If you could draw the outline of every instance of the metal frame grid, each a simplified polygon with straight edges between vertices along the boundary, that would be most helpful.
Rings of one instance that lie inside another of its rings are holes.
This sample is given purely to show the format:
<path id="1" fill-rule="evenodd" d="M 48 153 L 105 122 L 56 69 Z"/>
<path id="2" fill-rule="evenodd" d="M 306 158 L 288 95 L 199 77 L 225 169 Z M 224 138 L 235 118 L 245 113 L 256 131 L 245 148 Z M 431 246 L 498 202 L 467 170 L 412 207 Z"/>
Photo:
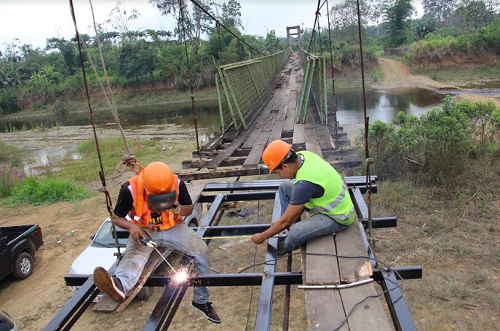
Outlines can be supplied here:
<path id="1" fill-rule="evenodd" d="M 218 95 L 222 132 L 226 132 L 233 124 L 236 130 L 245 129 L 258 113 L 272 97 L 272 91 L 270 83 L 285 63 L 291 53 L 288 47 L 286 50 L 275 54 L 251 60 L 219 66 L 215 78 Z"/>
<path id="2" fill-rule="evenodd" d="M 298 112 L 297 113 L 297 123 L 305 123 L 306 114 L 309 101 L 309 98 L 312 97 L 316 110 L 317 111 L 322 124 L 328 124 L 328 118 L 327 114 L 328 106 L 327 95 L 326 72 L 326 61 L 324 57 L 315 55 L 307 52 L 304 49 L 300 48 L 302 61 L 305 67 L 305 73 L 302 85 Z"/>
<path id="3" fill-rule="evenodd" d="M 252 273 L 192 275 L 187 282 L 175 285 L 168 276 L 151 275 L 144 286 L 166 287 L 164 291 L 142 330 L 167 330 L 185 293 L 188 286 L 198 285 L 215 286 L 261 286 L 259 302 L 254 330 L 270 330 L 274 287 L 281 285 L 295 285 L 302 284 L 302 272 L 275 272 L 276 263 L 266 263 L 262 272 Z M 240 182 L 208 182 L 203 192 L 220 192 L 215 194 L 202 194 L 197 202 L 208 202 L 213 203 L 197 230 L 200 237 L 223 236 L 238 236 L 262 232 L 272 224 L 259 224 L 235 226 L 218 226 L 221 204 L 226 201 L 274 200 L 272 222 L 276 221 L 280 214 L 280 205 L 277 191 L 282 180 L 260 180 Z M 396 330 L 412 331 L 416 329 L 398 284 L 397 275 L 407 279 L 422 278 L 422 268 L 417 266 L 380 269 L 375 265 L 373 269 L 373 277 L 382 287 L 391 316 Z M 65 275 L 66 285 L 81 287 L 44 329 L 45 331 L 54 330 L 70 330 L 98 293 L 90 275 Z M 345 182 L 348 187 L 361 222 L 366 218 L 367 208 L 362 194 L 366 192 L 366 177 L 346 177 Z M 278 238 L 272 238 L 267 241 L 266 261 L 277 259 Z M 373 222 L 373 228 L 395 226 L 396 220 L 393 216 L 389 218 L 380 218 Z M 369 256 L 373 258 L 373 252 L 365 235 L 364 240 Z M 371 182 L 376 182 L 376 176 L 371 176 Z M 180 264 L 188 264 L 188 260 L 183 260 Z M 229 190 L 231 193 L 219 193 Z M 119 237 L 126 233 L 118 233 Z"/>

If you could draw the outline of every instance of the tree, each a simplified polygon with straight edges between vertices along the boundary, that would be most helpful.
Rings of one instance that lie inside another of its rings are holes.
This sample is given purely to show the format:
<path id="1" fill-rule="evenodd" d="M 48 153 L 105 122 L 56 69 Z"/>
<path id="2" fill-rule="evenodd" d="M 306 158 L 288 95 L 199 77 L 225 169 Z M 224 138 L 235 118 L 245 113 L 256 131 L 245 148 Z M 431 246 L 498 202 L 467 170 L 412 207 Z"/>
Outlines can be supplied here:
<path id="1" fill-rule="evenodd" d="M 236 28 L 240 27 L 244 30 L 241 20 L 241 6 L 239 2 L 235 0 L 229 0 L 227 4 L 225 3 L 222 4 L 222 24 L 229 28 Z"/>
<path id="2" fill-rule="evenodd" d="M 495 13 L 488 9 L 486 5 L 483 1 L 469 1 L 466 5 L 462 5 L 454 12 L 455 24 L 463 33 L 463 30 L 473 30 L 488 25 L 494 17 Z"/>
<path id="3" fill-rule="evenodd" d="M 184 29 L 186 34 L 185 38 L 191 43 L 194 54 L 198 54 L 201 41 L 200 35 L 210 31 L 210 17 L 203 12 L 199 7 L 191 3 L 191 8 L 187 5 L 186 0 L 150 0 L 149 2 L 155 5 L 162 15 L 172 15 L 177 22 L 177 26 L 174 32 L 175 35 L 177 35 L 179 40 L 184 40 Z M 197 2 L 208 12 L 211 12 L 210 6 L 210 2 L 201 0 Z"/>
<path id="4" fill-rule="evenodd" d="M 426 15 L 438 25 L 441 26 L 451 26 L 452 22 L 451 19 L 455 10 L 457 6 L 457 0 L 424 0 L 422 1 L 424 11 L 424 15 Z"/>
<path id="5" fill-rule="evenodd" d="M 343 30 L 348 33 L 353 41 L 356 40 L 358 25 L 357 0 L 344 0 L 343 2 L 337 5 L 333 5 L 330 12 L 330 20 L 332 25 L 334 29 Z M 370 5 L 364 1 L 360 1 L 360 9 L 361 21 L 362 27 L 368 25 L 368 18 L 370 11 Z"/>
<path id="6" fill-rule="evenodd" d="M 68 41 L 63 38 L 61 39 L 55 37 L 47 39 L 46 44 L 46 50 L 52 50 L 56 49 L 59 50 L 63 57 L 66 68 L 66 72 L 70 75 L 74 74 L 79 64 L 79 61 L 77 57 L 77 46 L 76 41 Z"/>
<path id="7" fill-rule="evenodd" d="M 408 42 L 410 35 L 410 18 L 414 10 L 414 8 L 411 3 L 411 0 L 396 0 L 393 6 L 387 6 L 384 10 L 384 27 L 388 33 L 388 42 L 389 46 L 396 47 L 404 44 Z"/>
<path id="8" fill-rule="evenodd" d="M 109 15 L 109 19 L 105 22 L 109 23 L 122 34 L 126 34 L 129 32 L 129 28 L 132 21 L 138 19 L 140 13 L 135 9 L 128 11 L 120 6 L 124 3 L 120 0 L 118 0 L 115 7 L 111 11 Z"/>

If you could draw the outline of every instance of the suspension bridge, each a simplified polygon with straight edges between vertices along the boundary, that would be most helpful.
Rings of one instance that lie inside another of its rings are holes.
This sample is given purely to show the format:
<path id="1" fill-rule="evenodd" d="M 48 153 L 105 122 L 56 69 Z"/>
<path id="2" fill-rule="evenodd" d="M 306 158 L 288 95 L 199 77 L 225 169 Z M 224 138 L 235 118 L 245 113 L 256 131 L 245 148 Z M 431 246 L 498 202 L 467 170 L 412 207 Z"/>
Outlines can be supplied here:
<path id="1" fill-rule="evenodd" d="M 189 189 L 193 202 L 210 203 L 210 207 L 196 231 L 201 238 L 249 236 L 266 230 L 282 215 L 277 191 L 282 180 L 257 180 L 239 181 L 241 176 L 267 174 L 268 170 L 261 162 L 261 154 L 268 143 L 278 138 L 290 142 L 296 151 L 309 150 L 321 156 L 336 168 L 357 167 L 363 165 L 348 147 L 350 143 L 337 120 L 335 103 L 329 101 L 327 90 L 326 58 L 307 52 L 302 46 L 293 53 L 290 47 L 278 53 L 236 63 L 218 66 L 215 74 L 219 103 L 221 134 L 204 146 L 193 152 L 193 159 L 183 161 L 184 172 L 179 175 L 190 183 Z M 343 178 L 355 207 L 357 221 L 342 233 L 320 237 L 309 241 L 301 249 L 301 271 L 292 271 L 292 255 L 287 255 L 287 272 L 277 271 L 278 249 L 278 237 L 268 239 L 264 265 L 261 272 L 229 274 L 190 275 L 186 282 L 174 282 L 171 275 L 151 275 L 152 266 L 135 290 L 143 286 L 164 288 L 163 293 L 142 330 L 164 330 L 168 329 L 189 286 L 197 285 L 216 286 L 260 286 L 259 300 L 254 326 L 255 331 L 270 330 L 273 312 L 273 294 L 276 286 L 286 286 L 282 330 L 288 330 L 291 285 L 298 285 L 305 293 L 308 330 L 416 330 L 400 287 L 405 279 L 422 278 L 422 267 L 389 267 L 376 259 L 369 236 L 372 228 L 395 227 L 397 222 L 395 217 L 372 218 L 370 208 L 362 194 L 377 192 L 376 176 L 370 176 L 368 164 L 367 176 Z M 68 330 L 74 325 L 99 293 L 90 275 L 66 275 L 66 285 L 81 287 L 73 297 L 48 324 L 45 330 Z M 270 224 L 220 225 L 225 210 L 224 203 L 228 202 L 274 200 Z M 297 35 L 300 42 L 300 27 L 291 27 L 287 29 L 289 43 L 291 35 Z M 236 181 L 207 182 L 203 179 L 237 177 Z M 120 311 L 126 307 L 115 305 L 107 311 Z M 184 258 L 177 262 L 182 266 L 190 263 L 189 259 Z M 196 128 L 195 102 L 192 90 L 193 112 Z M 375 282 L 380 285 L 379 291 L 374 287 Z M 123 237 L 129 233 L 117 233 Z"/>

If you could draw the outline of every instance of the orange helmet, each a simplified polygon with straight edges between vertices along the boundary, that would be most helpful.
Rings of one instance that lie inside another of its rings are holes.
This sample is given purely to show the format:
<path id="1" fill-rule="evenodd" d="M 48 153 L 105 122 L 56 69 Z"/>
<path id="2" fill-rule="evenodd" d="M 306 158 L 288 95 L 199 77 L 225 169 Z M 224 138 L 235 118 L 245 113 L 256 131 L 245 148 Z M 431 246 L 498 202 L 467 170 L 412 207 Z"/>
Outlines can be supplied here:
<path id="1" fill-rule="evenodd" d="M 280 165 L 283 160 L 290 151 L 292 149 L 292 145 L 285 142 L 281 140 L 274 140 L 266 147 L 262 154 L 262 159 L 269 168 L 271 173 L 276 167 Z"/>
<path id="2" fill-rule="evenodd" d="M 162 162 L 153 162 L 144 168 L 142 175 L 143 185 L 148 194 L 159 194 L 172 192 L 174 188 L 174 177 L 172 172 L 169 166 Z"/>

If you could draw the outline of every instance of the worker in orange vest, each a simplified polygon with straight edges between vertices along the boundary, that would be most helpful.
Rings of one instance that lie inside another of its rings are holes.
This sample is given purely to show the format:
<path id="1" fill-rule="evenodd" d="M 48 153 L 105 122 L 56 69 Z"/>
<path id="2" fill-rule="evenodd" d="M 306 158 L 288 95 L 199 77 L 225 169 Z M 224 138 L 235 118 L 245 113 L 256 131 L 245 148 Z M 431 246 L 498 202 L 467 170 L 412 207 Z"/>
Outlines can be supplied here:
<path id="1" fill-rule="evenodd" d="M 291 145 L 281 140 L 274 140 L 266 147 L 262 155 L 262 159 L 269 168 L 270 173 L 274 172 L 284 178 L 290 179 L 280 184 L 279 193 L 282 215 L 270 228 L 263 232 L 254 235 L 250 238 L 254 243 L 259 244 L 288 228 L 287 238 L 279 243 L 284 245 L 280 249 L 279 256 L 288 251 L 296 250 L 309 239 L 343 231 L 354 221 L 354 207 L 346 186 L 338 172 L 327 162 L 315 153 L 304 151 L 295 153 Z M 300 221 L 300 216 L 305 209 L 311 217 L 304 221 Z"/>
<path id="2" fill-rule="evenodd" d="M 163 247 L 180 251 L 194 258 L 195 272 L 202 274 L 210 274 L 210 262 L 207 245 L 196 233 L 182 221 L 182 216 L 189 216 L 193 210 L 193 204 L 184 182 L 178 176 L 174 175 L 167 164 L 160 162 L 153 162 L 143 169 L 135 176 L 122 185 L 112 217 L 112 223 L 116 226 L 128 230 L 130 234 L 127 242 L 125 254 L 119 263 L 114 274 L 110 275 L 103 267 L 97 267 L 94 271 L 94 281 L 97 287 L 108 296 L 114 300 L 120 302 L 125 300 L 126 296 L 136 284 L 153 249 L 141 243 L 141 239 L 155 243 L 159 247 Z M 220 319 L 209 300 L 210 296 L 207 286 L 196 286 L 194 290 L 194 298 L 191 305 L 201 311 L 207 319 L 214 323 L 222 323 Z"/>

